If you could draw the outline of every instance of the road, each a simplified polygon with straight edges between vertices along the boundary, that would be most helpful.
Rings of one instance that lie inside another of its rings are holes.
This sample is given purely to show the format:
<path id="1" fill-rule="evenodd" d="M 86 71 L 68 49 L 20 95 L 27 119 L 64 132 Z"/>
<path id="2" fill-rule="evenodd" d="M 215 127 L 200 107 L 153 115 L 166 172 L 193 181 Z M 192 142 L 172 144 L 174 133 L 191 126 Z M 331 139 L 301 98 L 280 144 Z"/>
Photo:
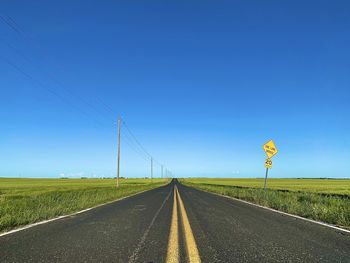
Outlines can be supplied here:
<path id="1" fill-rule="evenodd" d="M 174 180 L 168 185 L 152 190 L 75 215 L 0 237 L 0 262 L 119 262 L 123 263 L 142 262 L 291 262 L 350 262 L 350 234 L 320 225 L 273 212 L 238 201 L 215 195 L 184 186 Z"/>

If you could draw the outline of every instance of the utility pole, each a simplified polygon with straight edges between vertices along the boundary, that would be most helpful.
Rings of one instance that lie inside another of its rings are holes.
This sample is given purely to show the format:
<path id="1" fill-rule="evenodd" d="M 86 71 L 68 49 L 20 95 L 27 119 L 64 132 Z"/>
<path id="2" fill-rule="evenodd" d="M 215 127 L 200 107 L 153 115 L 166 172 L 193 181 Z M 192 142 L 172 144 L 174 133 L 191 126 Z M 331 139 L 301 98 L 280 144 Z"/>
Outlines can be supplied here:
<path id="1" fill-rule="evenodd" d="M 163 180 L 163 165 L 161 165 L 161 177 Z"/>
<path id="2" fill-rule="evenodd" d="M 153 159 L 151 156 L 151 181 L 153 178 Z"/>
<path id="3" fill-rule="evenodd" d="M 118 148 L 117 153 L 118 151 L 117 156 L 117 187 L 119 187 L 119 183 L 120 169 L 120 135 L 121 123 L 121 119 L 122 118 L 118 117 Z"/>

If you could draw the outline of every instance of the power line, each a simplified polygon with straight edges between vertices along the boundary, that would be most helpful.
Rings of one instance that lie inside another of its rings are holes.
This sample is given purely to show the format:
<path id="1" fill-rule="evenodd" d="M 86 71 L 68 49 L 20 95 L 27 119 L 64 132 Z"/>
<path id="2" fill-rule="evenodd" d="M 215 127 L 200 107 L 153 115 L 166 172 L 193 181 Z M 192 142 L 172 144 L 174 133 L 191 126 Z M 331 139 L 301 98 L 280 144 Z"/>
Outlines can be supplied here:
<path id="1" fill-rule="evenodd" d="M 130 148 L 131 149 L 137 154 L 144 160 L 147 162 L 150 160 L 147 155 L 145 158 L 145 155 L 136 148 L 125 135 L 126 134 L 121 133 L 121 138 Z"/>
<path id="2" fill-rule="evenodd" d="M 34 63 L 32 59 L 29 58 L 24 54 L 9 43 L 7 44 L 12 50 L 18 54 L 38 70 L 43 72 L 54 85 L 62 89 L 69 97 L 77 99 L 81 102 L 86 105 L 96 113 L 101 116 L 106 117 L 104 114 L 102 114 L 98 108 L 86 98 L 80 94 L 80 96 L 70 89 L 67 88 L 63 83 L 58 80 L 47 70 L 40 68 Z M 21 31 L 23 39 L 28 42 L 28 38 L 26 33 L 18 24 L 14 19 L 8 16 L 7 20 L 4 16 L 0 16 L 1 20 L 14 31 L 18 33 Z M 95 99 L 97 99 L 100 104 L 104 107 L 104 110 L 111 114 L 115 115 L 113 109 L 103 102 L 102 99 L 95 95 Z M 113 119 L 107 118 L 111 121 Z M 42 54 L 44 52 L 39 52 Z M 30 41 L 33 42 L 35 41 Z"/>
<path id="3" fill-rule="evenodd" d="M 15 32 L 20 35 L 22 35 L 22 33 L 20 29 L 16 28 L 16 25 L 15 27 L 16 23 L 14 26 L 13 21 L 12 23 L 8 21 L 9 20 L 4 17 L 5 16 L 0 15 L 0 17 L 1 21 L 2 21 Z"/>
<path id="4" fill-rule="evenodd" d="M 133 134 L 128 126 L 123 119 L 123 123 L 127 130 L 134 139 L 141 149 L 150 157 L 152 157 L 148 152 L 137 139 L 135 135 Z"/>
<path id="5" fill-rule="evenodd" d="M 163 167 L 163 165 L 153 158 L 153 157 L 140 142 L 128 126 L 123 119 L 121 120 L 129 135 L 126 133 L 121 133 L 123 141 L 127 143 L 127 145 L 142 157 L 146 161 L 151 160 L 152 174 L 153 172 L 153 162 L 159 166 Z M 70 97 L 78 99 L 98 114 L 102 114 L 99 110 L 95 105 L 85 98 L 76 94 L 72 91 L 67 88 L 50 73 L 49 72 L 37 67 L 34 62 L 21 52 L 8 43 L 6 44 L 28 62 L 34 65 L 38 69 L 44 72 L 54 84 L 56 86 L 61 88 Z M 49 88 L 45 85 L 39 80 L 35 78 L 30 74 L 26 72 L 17 65 L 6 58 L 2 58 L 7 64 L 14 68 L 19 72 L 42 88 L 53 94 L 80 112 L 84 115 L 92 120 L 99 125 L 104 126 L 102 123 L 94 118 L 89 114 L 79 108 L 53 89 Z M 25 32 L 14 19 L 8 16 L 6 18 L 0 14 L 0 20 L 12 30 L 23 37 L 28 42 L 28 36 Z M 114 111 L 111 107 L 102 100 L 99 96 L 95 96 L 95 101 L 99 102 L 103 106 L 105 111 L 114 116 L 115 116 Z M 101 115 L 105 117 L 104 113 Z"/>
<path id="6" fill-rule="evenodd" d="M 1 59 L 6 63 L 12 67 L 27 78 L 43 89 L 54 95 L 81 113 L 86 117 L 92 120 L 96 123 L 101 126 L 104 126 L 101 122 L 91 116 L 84 111 L 79 108 L 64 97 L 52 89 L 49 88 L 45 85 L 39 80 L 35 78 L 30 74 L 26 72 L 17 65 L 6 58 L 1 56 L 0 59 Z"/>
<path id="7" fill-rule="evenodd" d="M 149 153 L 145 148 L 139 141 L 131 130 L 125 122 L 123 119 L 123 123 L 129 133 L 134 139 L 138 145 L 145 153 L 146 154 L 151 158 L 153 158 L 153 162 L 158 165 L 160 166 L 163 165 L 159 162 L 150 154 Z"/>
<path id="8" fill-rule="evenodd" d="M 112 120 L 113 119 L 107 117 L 103 114 L 102 114 L 98 108 L 85 97 L 77 95 L 75 92 L 69 89 L 53 76 L 51 73 L 36 66 L 32 59 L 28 58 L 27 56 L 10 44 L 6 43 L 8 46 L 23 58 L 29 63 L 30 63 L 37 69 L 45 74 L 51 82 L 51 86 L 55 86 L 60 88 L 70 97 L 74 99 L 77 99 L 84 104 L 94 111 L 97 115 L 105 117 L 110 120 Z M 57 91 L 56 94 L 58 94 Z"/>
<path id="9" fill-rule="evenodd" d="M 128 126 L 124 120 L 123 121 L 124 127 L 125 127 L 129 134 L 131 135 L 129 137 L 126 133 L 125 135 L 130 139 L 130 137 L 131 136 L 134 141 L 137 145 L 139 150 L 141 151 L 146 155 L 148 160 L 153 159 L 153 162 L 158 165 L 161 166 L 162 164 L 155 159 L 146 149 L 140 142 L 136 137 L 129 127 Z"/>

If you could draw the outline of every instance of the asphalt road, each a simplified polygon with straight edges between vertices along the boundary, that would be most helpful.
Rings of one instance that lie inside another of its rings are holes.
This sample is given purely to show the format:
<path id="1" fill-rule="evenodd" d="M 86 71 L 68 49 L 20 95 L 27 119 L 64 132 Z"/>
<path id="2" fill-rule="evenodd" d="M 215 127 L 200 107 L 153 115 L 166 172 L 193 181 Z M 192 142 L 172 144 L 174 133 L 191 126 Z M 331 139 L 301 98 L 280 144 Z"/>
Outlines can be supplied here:
<path id="1" fill-rule="evenodd" d="M 273 212 L 244 203 L 190 188 L 173 181 L 171 184 L 118 201 L 80 214 L 37 226 L 11 234 L 0 237 L 0 262 L 176 262 L 338 262 L 350 262 L 350 234 L 309 222 Z"/>

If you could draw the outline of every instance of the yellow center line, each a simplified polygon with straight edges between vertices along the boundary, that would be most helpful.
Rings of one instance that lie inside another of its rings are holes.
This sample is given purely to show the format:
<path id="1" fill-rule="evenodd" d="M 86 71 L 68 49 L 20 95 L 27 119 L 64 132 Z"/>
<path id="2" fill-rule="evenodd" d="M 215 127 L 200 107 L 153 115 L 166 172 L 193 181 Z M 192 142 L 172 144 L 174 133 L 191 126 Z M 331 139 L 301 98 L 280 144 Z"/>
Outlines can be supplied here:
<path id="1" fill-rule="evenodd" d="M 171 225 L 170 233 L 168 243 L 167 255 L 166 259 L 166 263 L 178 263 L 179 261 L 179 244 L 178 225 L 177 204 L 177 202 L 175 186 L 174 188 L 173 207 Z"/>
<path id="2" fill-rule="evenodd" d="M 182 218 L 183 227 L 184 231 L 186 248 L 187 249 L 187 253 L 189 260 L 190 263 L 200 263 L 201 261 L 196 243 L 191 227 L 189 221 L 184 205 L 179 192 L 176 186 L 175 185 L 179 204 L 180 210 Z"/>

